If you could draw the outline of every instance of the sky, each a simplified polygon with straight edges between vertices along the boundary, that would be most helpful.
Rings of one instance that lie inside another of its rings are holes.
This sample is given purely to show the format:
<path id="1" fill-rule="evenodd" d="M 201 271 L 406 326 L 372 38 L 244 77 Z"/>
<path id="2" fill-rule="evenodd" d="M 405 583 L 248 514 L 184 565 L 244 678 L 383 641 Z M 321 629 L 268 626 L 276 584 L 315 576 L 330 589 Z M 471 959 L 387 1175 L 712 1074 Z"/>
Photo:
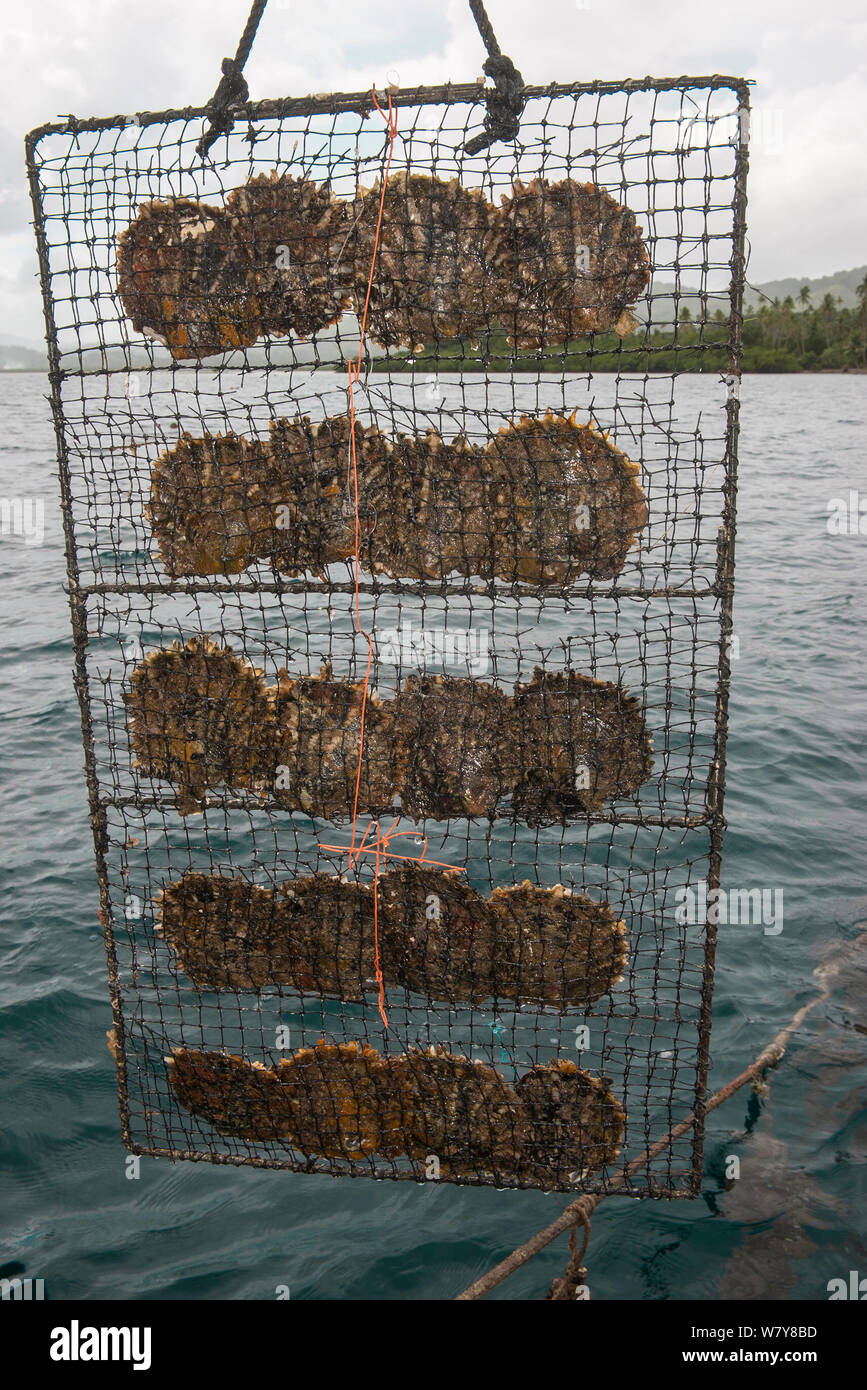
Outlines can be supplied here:
<path id="1" fill-rule="evenodd" d="M 789 276 L 814 278 L 867 263 L 867 7 L 862 0 L 702 0 L 487 0 L 487 9 L 500 42 L 529 83 L 720 73 L 754 79 L 748 220 L 751 254 L 748 275 L 753 284 Z M 32 0 L 15 6 L 5 0 L 0 25 L 3 80 L 0 119 L 0 342 L 39 343 L 44 335 L 23 154 L 23 137 L 29 129 L 68 113 L 87 116 L 205 104 L 217 83 L 221 57 L 234 51 L 248 11 L 248 0 L 159 0 Z M 356 91 L 396 80 L 401 86 L 472 80 L 480 74 L 484 51 L 465 0 L 315 0 L 269 0 L 246 71 L 252 99 L 332 91 Z"/>

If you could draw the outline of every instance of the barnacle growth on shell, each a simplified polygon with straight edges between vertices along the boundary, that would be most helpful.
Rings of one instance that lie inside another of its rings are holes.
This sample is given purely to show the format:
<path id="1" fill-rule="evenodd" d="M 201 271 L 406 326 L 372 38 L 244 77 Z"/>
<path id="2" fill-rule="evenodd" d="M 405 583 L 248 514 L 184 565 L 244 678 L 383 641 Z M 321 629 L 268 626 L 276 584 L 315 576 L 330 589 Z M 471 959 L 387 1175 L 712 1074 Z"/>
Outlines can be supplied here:
<path id="1" fill-rule="evenodd" d="M 629 311 L 650 283 L 649 257 L 633 213 L 596 185 L 567 180 L 556 183 L 539 177 L 526 185 L 516 180 L 511 194 L 503 198 L 488 257 L 496 267 L 500 317 L 510 342 L 519 349 L 551 346 L 612 329 L 623 337 L 638 324 Z"/>
<path id="2" fill-rule="evenodd" d="M 491 275 L 485 248 L 497 213 L 479 191 L 465 188 L 455 178 L 447 182 L 431 175 L 400 172 L 389 178 L 385 191 L 375 274 L 370 293 L 367 327 L 372 340 L 385 347 L 400 345 L 414 348 L 436 339 L 462 337 L 476 343 L 488 324 Z M 378 184 L 359 196 L 353 244 L 356 310 L 360 315 L 364 308 L 376 240 L 382 188 Z"/>
<path id="3" fill-rule="evenodd" d="M 544 585 L 572 583 L 581 576 L 612 578 L 621 573 L 637 533 L 647 524 L 648 511 L 637 467 L 600 432 L 549 410 L 543 417 L 525 417 L 503 429 L 482 449 L 460 436 L 447 445 L 435 431 L 390 439 L 375 427 L 355 423 L 359 521 L 359 560 L 364 569 L 396 578 L 443 579 L 452 573 Z M 342 414 L 313 424 L 307 417 L 273 420 L 269 440 L 247 440 L 237 435 L 193 437 L 186 433 L 154 462 L 148 516 L 168 574 L 233 574 L 262 559 L 289 576 L 324 575 L 328 565 L 351 557 L 355 547 L 355 493 L 348 469 L 351 435 L 349 418 Z"/>
<path id="4" fill-rule="evenodd" d="M 294 331 L 303 340 L 337 321 L 348 304 L 352 269 L 345 251 L 349 226 L 350 205 L 334 196 L 328 185 L 275 172 L 253 176 L 246 184 L 230 193 L 226 201 L 226 214 L 247 269 L 248 282 L 261 307 L 263 329 L 272 336 L 284 336 Z"/>
<path id="5" fill-rule="evenodd" d="M 626 961 L 627 931 L 608 905 L 557 886 L 545 890 L 526 881 L 483 897 L 460 876 L 439 869 L 416 866 L 384 871 L 378 879 L 381 967 L 384 984 L 456 1005 L 479 1004 L 490 998 L 561 1008 L 592 1003 L 620 980 Z M 179 968 L 201 989 L 259 990 L 274 985 L 356 1001 L 376 990 L 373 888 L 324 874 L 301 877 L 271 889 L 238 878 L 192 871 L 166 886 L 157 899 L 157 930 L 176 955 Z"/>
<path id="6" fill-rule="evenodd" d="M 495 814 L 500 799 L 511 794 L 513 815 L 534 825 L 600 809 L 609 800 L 634 794 L 653 771 L 652 746 L 638 700 L 619 686 L 570 671 L 535 671 L 531 682 L 516 685 L 513 696 L 481 680 L 446 677 L 409 677 L 393 699 L 385 701 L 361 682 L 335 679 L 328 665 L 317 675 L 292 679 L 282 670 L 275 686 L 266 685 L 262 673 L 227 648 L 196 638 L 150 654 L 135 670 L 125 697 L 136 764 L 143 775 L 173 783 L 178 789 L 177 805 L 182 814 L 200 809 L 207 792 L 225 786 L 268 797 L 286 809 L 334 819 L 350 813 L 358 784 L 358 810 L 378 814 L 399 794 L 403 813 L 415 820 Z"/>
<path id="7" fill-rule="evenodd" d="M 559 1059 L 547 1064 L 534 1066 L 516 1082 L 515 1090 L 526 1110 L 528 1124 L 524 1152 L 518 1156 L 519 1165 L 533 1178 L 561 1183 L 576 1174 L 584 1177 L 613 1163 L 618 1155 L 625 1125 L 625 1113 L 606 1078 L 594 1077 L 569 1060 Z"/>
<path id="8" fill-rule="evenodd" d="M 308 1156 L 355 1161 L 404 1156 L 419 1162 L 437 1156 L 443 1176 L 470 1177 L 486 1174 L 545 1187 L 566 1185 L 616 1161 L 626 1117 L 607 1080 L 593 1077 L 565 1059 L 533 1067 L 511 1087 L 493 1067 L 438 1046 L 387 1057 L 359 1043 L 330 1043 L 323 1039 L 268 1068 L 230 1054 L 175 1048 L 167 1060 L 170 1083 L 179 1104 L 223 1133 L 251 1141 L 280 1140 Z"/>
<path id="9" fill-rule="evenodd" d="M 147 202 L 118 240 L 117 265 L 118 289 L 122 304 L 135 329 L 166 344 L 175 359 L 195 359 L 256 343 L 262 332 L 261 304 L 250 281 L 247 253 L 234 234 L 233 225 L 224 210 L 186 198 Z"/>

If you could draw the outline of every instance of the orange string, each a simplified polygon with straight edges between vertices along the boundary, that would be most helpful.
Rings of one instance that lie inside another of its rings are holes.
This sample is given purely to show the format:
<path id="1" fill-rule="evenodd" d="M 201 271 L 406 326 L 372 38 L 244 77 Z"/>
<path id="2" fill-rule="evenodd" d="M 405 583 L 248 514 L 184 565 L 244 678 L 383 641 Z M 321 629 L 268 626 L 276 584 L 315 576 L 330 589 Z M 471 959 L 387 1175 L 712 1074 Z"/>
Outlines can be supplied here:
<path id="1" fill-rule="evenodd" d="M 378 889 L 381 861 L 387 857 L 443 867 L 449 873 L 463 872 L 461 868 L 426 859 L 428 840 L 424 838 L 421 858 L 398 854 L 388 848 L 392 840 L 415 833 L 411 831 L 397 831 L 398 817 L 383 836 L 379 820 L 372 821 L 365 830 L 360 842 L 356 845 L 357 826 L 369 680 L 373 657 L 373 638 L 362 628 L 360 613 L 360 529 L 358 472 L 356 448 L 354 386 L 359 381 L 364 354 L 367 319 L 381 235 L 386 189 L 398 127 L 390 93 L 386 112 L 378 103 L 374 84 L 372 91 L 373 104 L 386 122 L 388 149 L 382 184 L 372 259 L 360 328 L 358 360 L 348 362 L 348 390 L 355 513 L 354 589 L 355 597 L 355 623 L 357 632 L 367 640 L 368 650 L 362 700 L 358 763 L 353 806 L 351 843 L 350 847 L 322 844 L 321 849 L 347 854 L 349 868 L 363 855 L 374 855 L 374 931 L 375 973 L 378 989 L 378 1007 L 384 1026 L 389 1028 L 385 1006 L 385 991 L 380 959 Z M 374 838 L 368 848 L 368 838 L 372 833 Z"/>

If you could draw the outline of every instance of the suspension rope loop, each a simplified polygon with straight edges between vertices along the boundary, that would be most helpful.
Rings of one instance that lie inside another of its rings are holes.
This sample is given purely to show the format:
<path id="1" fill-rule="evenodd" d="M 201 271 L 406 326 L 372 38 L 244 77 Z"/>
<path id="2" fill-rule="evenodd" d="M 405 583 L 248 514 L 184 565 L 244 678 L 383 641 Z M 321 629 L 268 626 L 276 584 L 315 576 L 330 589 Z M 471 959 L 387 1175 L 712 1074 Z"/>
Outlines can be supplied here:
<path id="1" fill-rule="evenodd" d="M 479 153 L 497 141 L 513 142 L 519 132 L 521 115 L 526 104 L 523 77 L 510 58 L 502 53 L 482 0 L 469 0 L 470 8 L 489 56 L 483 66 L 483 71 L 494 80 L 494 87 L 486 91 L 485 98 L 487 110 L 484 120 L 484 132 L 474 137 L 464 145 L 465 152 L 472 155 Z"/>
<path id="2" fill-rule="evenodd" d="M 204 159 L 212 146 L 221 135 L 226 135 L 232 130 L 237 110 L 246 103 L 249 97 L 249 89 L 242 71 L 249 56 L 258 27 L 268 0 L 253 0 L 253 4 L 235 54 L 234 58 L 223 58 L 221 66 L 222 76 L 213 97 L 207 106 L 210 125 L 197 144 L 196 151 L 200 158 Z"/>

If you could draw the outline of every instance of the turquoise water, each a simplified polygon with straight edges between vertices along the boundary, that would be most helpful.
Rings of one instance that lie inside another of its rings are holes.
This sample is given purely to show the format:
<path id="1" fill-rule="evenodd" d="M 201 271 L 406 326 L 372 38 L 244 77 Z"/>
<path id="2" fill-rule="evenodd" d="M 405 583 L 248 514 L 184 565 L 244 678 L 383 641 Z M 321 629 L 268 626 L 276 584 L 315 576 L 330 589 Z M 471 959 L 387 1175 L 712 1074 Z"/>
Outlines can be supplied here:
<path id="1" fill-rule="evenodd" d="M 44 1279 L 49 1298 L 270 1299 L 278 1285 L 289 1285 L 293 1299 L 448 1299 L 559 1212 L 563 1196 L 344 1180 L 142 1158 L 139 1179 L 128 1180 L 118 1132 L 114 1067 L 103 1040 L 110 1018 L 84 789 L 54 467 L 54 441 L 41 377 L 0 376 L 0 496 L 44 498 L 46 535 L 40 546 L 11 535 L 2 538 L 3 636 L 0 813 L 4 827 L 0 1017 L 4 1093 L 0 1198 L 3 1270 Z M 865 722 L 866 536 L 831 536 L 826 525 L 829 501 L 867 487 L 864 441 L 867 377 L 749 377 L 744 387 L 735 632 L 739 641 L 732 696 L 724 886 L 783 889 L 785 929 L 775 936 L 744 926 L 722 927 L 716 980 L 711 1085 L 719 1086 L 741 1070 L 816 988 L 811 972 L 829 946 L 854 941 L 867 925 L 867 891 L 862 870 L 867 795 L 860 770 Z M 764 1098 L 744 1091 L 709 1118 L 703 1197 L 691 1202 L 607 1201 L 596 1214 L 588 1264 L 593 1298 L 825 1298 L 827 1281 L 867 1267 L 862 1166 L 867 1130 L 863 1109 L 867 1053 L 863 999 L 865 952 L 854 952 L 830 999 L 812 1014 Z M 499 1289 L 494 1298 L 539 1298 L 566 1261 L 562 1239 Z M 741 1179 L 726 1186 L 726 1159 L 741 1159 Z"/>

